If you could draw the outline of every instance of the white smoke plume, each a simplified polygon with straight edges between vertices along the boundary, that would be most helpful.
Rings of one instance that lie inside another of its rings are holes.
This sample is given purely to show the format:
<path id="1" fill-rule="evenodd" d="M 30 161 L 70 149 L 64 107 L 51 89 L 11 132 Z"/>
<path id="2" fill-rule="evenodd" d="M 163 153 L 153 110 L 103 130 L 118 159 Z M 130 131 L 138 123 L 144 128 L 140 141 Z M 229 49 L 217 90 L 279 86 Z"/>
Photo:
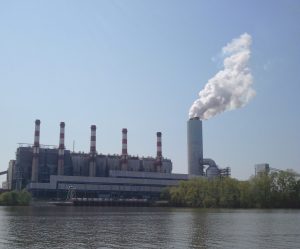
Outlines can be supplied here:
<path id="1" fill-rule="evenodd" d="M 253 80 L 248 64 L 250 56 L 250 47 L 252 39 L 250 35 L 245 33 L 238 38 L 234 39 L 222 49 L 223 55 L 225 56 L 223 64 L 224 68 L 220 71 L 206 83 L 204 89 L 199 92 L 199 98 L 194 102 L 189 111 L 189 118 L 198 117 L 201 119 L 208 119 L 227 110 L 231 110 L 242 107 L 253 97 L 255 96 L 255 92 L 251 87 Z"/>

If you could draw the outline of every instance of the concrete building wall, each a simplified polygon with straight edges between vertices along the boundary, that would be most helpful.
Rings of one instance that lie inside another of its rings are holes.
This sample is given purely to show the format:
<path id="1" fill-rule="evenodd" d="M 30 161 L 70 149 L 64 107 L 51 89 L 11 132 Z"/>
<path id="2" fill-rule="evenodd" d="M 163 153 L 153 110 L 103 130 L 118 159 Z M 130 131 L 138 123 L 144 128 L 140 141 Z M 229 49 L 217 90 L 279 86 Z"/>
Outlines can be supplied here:
<path id="1" fill-rule="evenodd" d="M 17 180 L 21 182 L 18 183 L 23 186 L 30 182 L 31 178 L 32 162 L 33 155 L 33 151 L 32 147 L 20 147 L 17 149 L 16 156 L 15 170 L 13 173 L 13 188 L 17 188 Z"/>
<path id="2" fill-rule="evenodd" d="M 2 189 L 9 189 L 8 184 L 8 182 L 7 181 L 3 181 L 2 184 Z"/>
<path id="3" fill-rule="evenodd" d="M 7 175 L 7 189 L 11 190 L 12 188 L 13 190 L 13 175 L 15 171 L 15 165 L 16 161 L 14 160 L 10 160 L 9 163 Z"/>
<path id="4" fill-rule="evenodd" d="M 98 155 L 96 159 L 96 176 L 101 176 L 103 177 L 107 175 L 107 161 L 106 156 L 102 155 Z"/>
<path id="5" fill-rule="evenodd" d="M 77 191 L 84 191 L 87 189 L 90 191 L 98 191 L 117 192 L 158 192 L 158 193 L 162 191 L 164 187 L 150 186 L 143 186 L 123 185 L 115 185 L 89 184 L 78 184 L 76 183 L 71 185 L 76 188 Z M 58 188 L 61 189 L 68 189 L 69 185 L 64 183 L 59 183 Z"/>
<path id="6" fill-rule="evenodd" d="M 63 172 L 64 174 L 62 175 L 73 175 L 73 169 L 71 156 L 71 152 L 68 150 L 64 150 L 64 168 Z"/>
<path id="7" fill-rule="evenodd" d="M 38 171 L 39 177 L 39 182 L 48 182 L 49 180 L 49 176 L 52 175 L 57 174 L 57 167 L 58 155 L 57 150 L 53 149 L 45 149 L 41 150 L 40 148 L 39 159 Z"/>
<path id="8" fill-rule="evenodd" d="M 120 156 L 107 156 L 107 165 L 109 169 L 114 170 L 119 170 L 120 168 L 120 160 L 121 160 Z"/>
<path id="9" fill-rule="evenodd" d="M 165 159 L 163 159 L 162 164 L 162 172 L 165 173 L 171 173 L 172 171 L 172 164 L 171 160 Z"/>
<path id="10" fill-rule="evenodd" d="M 12 189 L 15 185 L 16 179 L 23 178 L 18 182 L 21 189 L 31 182 L 31 169 L 32 165 L 33 151 L 31 147 L 20 147 L 17 151 L 17 155 L 15 165 L 16 170 L 10 174 L 12 179 Z M 90 159 L 89 154 L 83 153 L 72 153 L 68 150 L 64 150 L 64 172 L 62 176 L 89 176 L 89 161 Z M 58 159 L 58 149 L 50 149 L 40 148 L 38 164 L 39 182 L 42 183 L 46 183 L 50 181 L 50 175 L 57 175 Z M 121 157 L 118 155 L 97 155 L 96 160 L 96 177 L 109 177 L 109 170 L 120 170 L 120 161 Z M 141 159 L 137 157 L 133 157 L 129 156 L 128 161 L 128 170 L 132 172 L 155 172 L 155 165 L 156 159 L 151 157 Z M 171 173 L 172 169 L 172 163 L 169 159 L 164 159 L 162 168 L 164 173 Z"/>
<path id="11" fill-rule="evenodd" d="M 259 164 L 256 164 L 255 167 L 255 175 L 268 174 L 270 170 L 270 167 L 268 163 L 263 163 Z"/>
<path id="12" fill-rule="evenodd" d="M 89 174 L 88 163 L 88 156 L 87 154 L 79 153 L 77 154 L 72 154 L 71 159 L 72 163 L 73 175 L 75 176 L 79 176 L 83 175 L 84 176 L 88 176 Z"/>
<path id="13" fill-rule="evenodd" d="M 195 118 L 188 120 L 187 129 L 187 137 L 188 159 L 188 173 L 191 175 L 203 175 L 203 152 L 202 131 L 202 121 L 198 118 Z"/>
<path id="14" fill-rule="evenodd" d="M 78 186 L 80 190 L 85 186 L 84 190 L 89 190 L 97 187 L 90 188 L 92 186 L 105 185 L 109 186 L 113 186 L 117 190 L 121 188 L 121 186 L 159 187 L 162 188 L 168 186 L 173 186 L 178 184 L 179 180 L 182 180 L 182 176 L 173 179 L 159 178 L 145 178 L 127 177 L 123 178 L 123 177 L 119 178 L 115 177 L 94 177 L 72 176 L 64 176 L 56 175 L 50 177 L 50 183 L 30 183 L 28 186 L 29 189 L 56 189 L 59 182 L 60 186 L 64 186 L 64 189 L 68 189 L 70 185 L 71 186 Z"/>
<path id="15" fill-rule="evenodd" d="M 136 159 L 128 159 L 128 170 L 131 171 L 139 171 L 140 169 L 140 161 L 137 157 Z"/>
<path id="16" fill-rule="evenodd" d="M 133 178 L 152 179 L 162 179 L 183 180 L 187 180 L 189 179 L 189 175 L 187 174 L 181 174 L 167 173 L 151 172 L 131 171 L 118 171 L 110 170 L 109 172 L 109 176 L 113 177 L 124 178 Z"/>
<path id="17" fill-rule="evenodd" d="M 155 172 L 155 164 L 156 160 L 153 158 L 144 158 L 142 159 L 143 171 L 150 172 Z"/>

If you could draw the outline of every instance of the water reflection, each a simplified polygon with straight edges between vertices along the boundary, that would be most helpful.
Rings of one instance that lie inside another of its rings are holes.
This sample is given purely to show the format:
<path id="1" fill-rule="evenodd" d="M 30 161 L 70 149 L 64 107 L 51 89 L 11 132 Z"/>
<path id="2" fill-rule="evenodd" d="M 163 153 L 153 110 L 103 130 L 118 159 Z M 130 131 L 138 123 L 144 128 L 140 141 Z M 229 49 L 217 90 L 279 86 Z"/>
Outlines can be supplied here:
<path id="1" fill-rule="evenodd" d="M 0 248 L 7 249 L 31 248 L 36 249 L 59 248 L 168 248 L 270 248 L 297 248 L 300 243 L 300 229 L 299 225 L 300 211 L 278 210 L 274 211 L 264 210 L 205 210 L 164 208 L 104 207 L 42 207 L 0 207 Z"/>
<path id="2" fill-rule="evenodd" d="M 207 211 L 201 210 L 192 210 L 191 214 L 191 218 L 190 235 L 191 235 L 189 239 L 189 248 L 199 248 L 204 249 L 208 248 L 207 245 L 207 238 L 209 238 L 212 234 L 213 236 L 213 231 L 212 231 L 209 223 L 207 218 L 208 214 Z"/>

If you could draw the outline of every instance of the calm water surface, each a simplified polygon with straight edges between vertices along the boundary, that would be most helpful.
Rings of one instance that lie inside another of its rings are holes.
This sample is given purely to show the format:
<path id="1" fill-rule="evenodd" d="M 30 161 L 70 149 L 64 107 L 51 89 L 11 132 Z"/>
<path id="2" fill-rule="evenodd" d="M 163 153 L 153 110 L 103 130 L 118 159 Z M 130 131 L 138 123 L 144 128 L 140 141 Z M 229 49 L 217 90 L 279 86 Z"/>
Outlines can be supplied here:
<path id="1" fill-rule="evenodd" d="M 0 207 L 0 248 L 7 249 L 31 248 L 36 249 L 59 248 L 69 249 L 82 248 L 231 248 L 273 248 L 300 248 L 300 210 L 209 210 L 162 208 L 105 207 L 57 207 L 42 206 L 40 207 Z"/>

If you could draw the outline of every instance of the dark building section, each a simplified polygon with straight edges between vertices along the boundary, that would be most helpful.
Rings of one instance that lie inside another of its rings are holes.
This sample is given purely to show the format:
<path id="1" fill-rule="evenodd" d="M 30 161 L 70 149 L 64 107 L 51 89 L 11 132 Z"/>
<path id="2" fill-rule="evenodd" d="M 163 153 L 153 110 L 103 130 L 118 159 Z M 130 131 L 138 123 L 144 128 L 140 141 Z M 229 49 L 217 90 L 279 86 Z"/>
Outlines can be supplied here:
<path id="1" fill-rule="evenodd" d="M 16 158 L 14 166 L 14 174 L 12 178 L 12 189 L 24 188 L 31 182 L 33 153 L 32 147 L 19 147 L 16 154 Z M 58 149 L 50 148 L 41 148 L 39 150 L 39 154 L 37 171 L 39 172 L 37 182 L 42 183 L 50 183 L 50 175 L 58 175 Z M 67 176 L 89 176 L 89 166 L 90 159 L 89 154 L 83 153 L 71 153 L 69 150 L 65 150 L 63 159 L 64 163 L 64 170 L 62 175 Z M 122 166 L 121 164 L 122 156 L 114 155 L 104 155 L 100 154 L 95 157 L 96 173 L 95 177 L 109 177 L 109 170 L 121 170 Z M 128 171 L 147 172 L 156 172 L 155 170 L 156 158 L 144 158 L 132 157 L 128 156 Z M 165 173 L 171 173 L 172 167 L 172 162 L 168 159 L 163 159 L 163 162 Z"/>
<path id="2" fill-rule="evenodd" d="M 10 188 L 15 189 L 25 188 L 27 184 L 31 182 L 32 172 L 33 151 L 32 147 L 20 147 L 17 148 L 15 164 L 13 166 L 12 184 Z M 38 182 L 43 182 L 41 183 L 49 182 L 50 178 L 50 175 L 57 175 L 58 165 L 58 150 L 49 148 L 39 148 L 39 154 L 38 161 L 39 163 L 37 167 L 38 175 Z M 64 175 L 72 175 L 73 173 L 72 163 L 70 151 L 66 150 L 63 160 L 65 165 L 64 170 Z"/>

